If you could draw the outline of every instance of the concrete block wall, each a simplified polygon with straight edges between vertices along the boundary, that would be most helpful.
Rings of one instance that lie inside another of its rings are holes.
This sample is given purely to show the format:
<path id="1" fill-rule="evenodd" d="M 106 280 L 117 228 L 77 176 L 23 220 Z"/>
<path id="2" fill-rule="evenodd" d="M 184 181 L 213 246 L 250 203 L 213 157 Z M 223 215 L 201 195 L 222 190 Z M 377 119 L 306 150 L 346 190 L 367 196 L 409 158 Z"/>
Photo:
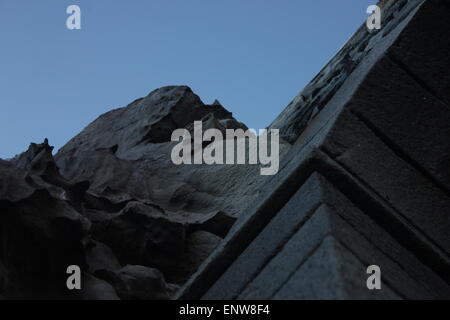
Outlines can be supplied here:
<path id="1" fill-rule="evenodd" d="M 308 103 L 297 98 L 274 123 L 287 123 L 283 130 L 295 143 L 282 160 L 280 172 L 265 184 L 258 199 L 248 207 L 225 240 L 180 292 L 178 299 L 450 299 L 450 80 L 449 76 L 450 52 L 450 6 L 448 1 L 441 0 L 388 2 L 385 8 L 387 25 L 378 34 L 366 36 L 361 29 L 329 64 L 338 70 L 340 82 L 331 92 L 327 86 L 321 89 L 333 93 L 323 99 L 319 110 L 313 111 L 318 104 Z M 382 290 L 368 291 L 366 268 L 371 265 L 379 265 L 382 271 Z M 365 50 L 347 73 L 342 77 L 342 52 L 351 52 L 359 43 Z M 307 91 L 320 83 L 319 79 L 333 74 L 332 68 L 315 78 Z"/>

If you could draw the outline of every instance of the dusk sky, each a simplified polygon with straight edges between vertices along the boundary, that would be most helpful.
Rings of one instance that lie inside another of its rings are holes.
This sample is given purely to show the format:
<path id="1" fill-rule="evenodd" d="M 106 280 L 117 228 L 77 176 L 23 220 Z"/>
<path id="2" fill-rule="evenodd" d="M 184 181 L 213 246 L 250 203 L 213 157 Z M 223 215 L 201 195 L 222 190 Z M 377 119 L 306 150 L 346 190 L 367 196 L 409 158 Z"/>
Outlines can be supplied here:
<path id="1" fill-rule="evenodd" d="M 26 150 L 30 142 L 40 143 L 47 137 L 56 150 L 101 114 L 111 109 L 123 106 L 161 86 L 172 85 L 189 85 L 207 104 L 217 99 L 241 121 L 251 128 L 258 129 L 267 127 L 296 95 L 321 69 L 367 18 L 366 9 L 377 0 L 245 0 L 94 0 L 0 0 L 0 158 L 8 158 Z M 73 3 L 81 7 L 82 30 L 68 30 L 66 26 L 66 8 Z"/>

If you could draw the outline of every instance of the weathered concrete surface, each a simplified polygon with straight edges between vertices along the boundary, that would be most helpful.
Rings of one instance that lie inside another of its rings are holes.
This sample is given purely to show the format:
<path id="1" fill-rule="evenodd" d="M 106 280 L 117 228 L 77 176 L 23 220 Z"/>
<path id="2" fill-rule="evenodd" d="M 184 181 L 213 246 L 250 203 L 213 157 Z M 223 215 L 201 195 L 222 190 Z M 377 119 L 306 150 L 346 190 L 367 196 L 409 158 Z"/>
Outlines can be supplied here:
<path id="1" fill-rule="evenodd" d="M 413 78 L 409 75 L 407 71 L 387 55 L 373 68 L 352 99 L 351 110 L 371 128 L 373 132 L 401 158 L 408 162 L 445 192 L 450 195 L 450 173 L 448 169 L 450 165 L 450 155 L 448 151 L 448 141 L 439 137 L 450 137 L 450 105 L 445 103 L 438 99 Z"/>
<path id="2" fill-rule="evenodd" d="M 345 245 L 366 267 L 373 264 L 379 265 L 383 270 L 383 278 L 389 288 L 397 293 L 393 296 L 411 299 L 427 299 L 447 297 L 450 293 L 450 289 L 447 284 L 396 242 L 393 238 L 350 202 L 329 182 L 318 174 L 313 174 L 270 223 L 215 284 L 208 291 L 203 299 L 228 299 L 235 298 L 242 299 L 261 300 L 274 298 L 284 285 L 290 283 L 290 278 L 320 246 L 324 238 L 331 235 Z M 340 269 L 333 265 L 329 268 L 338 268 L 341 273 L 341 277 L 346 276 L 350 281 L 338 285 L 350 286 L 339 298 L 387 298 L 392 296 L 383 292 L 369 292 L 365 286 L 366 273 L 364 269 L 359 269 L 358 273 L 351 274 L 345 265 Z M 326 292 L 320 289 L 326 279 L 325 275 L 315 278 L 310 274 L 304 276 L 312 281 L 307 288 L 298 287 L 298 291 L 307 296 L 310 289 L 318 296 L 327 297 L 334 291 Z M 314 281 L 318 286 L 313 286 Z"/>
<path id="3" fill-rule="evenodd" d="M 447 230 L 450 230 L 450 220 L 447 213 L 450 212 L 450 203 L 449 198 L 446 194 L 407 163 L 400 158 L 358 120 L 350 115 L 343 113 L 327 139 L 322 147 L 328 154 L 349 171 L 358 177 L 384 199 L 396 208 L 405 219 L 404 224 L 409 224 L 428 237 L 448 254 L 450 250 L 450 237 Z"/>
<path id="4" fill-rule="evenodd" d="M 448 33 L 450 10 L 448 2 L 441 0 L 383 0 L 383 29 L 369 33 L 363 25 L 336 56 L 272 123 L 271 128 L 282 130 L 280 173 L 271 177 L 260 177 L 260 166 L 175 166 L 170 159 L 172 131 L 179 128 L 192 129 L 192 121 L 201 120 L 205 129 L 247 129 L 216 101 L 210 105 L 205 104 L 186 86 L 173 86 L 161 88 L 123 108 L 113 110 L 101 116 L 65 145 L 54 157 L 47 139 L 41 144 L 32 144 L 26 152 L 8 161 L 0 160 L 0 298 L 132 299 L 170 299 L 183 283 L 175 298 L 184 299 L 450 299 L 450 293 L 450 218 L 450 182 L 449 41 Z M 82 266 L 84 289 L 76 294 L 69 294 L 65 287 L 66 267 L 72 264 Z M 366 267 L 372 263 L 382 268 L 383 291 L 369 291 L 366 287 Z"/>
<path id="5" fill-rule="evenodd" d="M 448 18 L 449 6 L 449 2 L 445 0 L 435 0 L 433 1 L 427 1 L 402 34 L 402 37 L 390 48 L 389 53 L 390 57 L 400 64 L 410 76 L 414 79 L 426 90 L 447 105 L 450 105 L 450 74 L 444 70 L 449 70 L 450 66 L 450 61 L 448 57 L 448 52 L 450 45 L 450 39 L 447 32 L 450 28 L 450 22 Z"/>
<path id="6" fill-rule="evenodd" d="M 359 65 L 371 57 L 368 57 L 390 36 L 396 33 L 396 28 L 407 22 L 411 15 L 424 0 L 401 0 L 399 1 L 385 1 L 383 7 L 382 22 L 383 28 L 379 31 L 368 32 L 365 23 L 337 54 L 299 94 L 275 120 L 271 125 L 271 127 L 280 129 L 282 137 L 291 142 L 295 142 L 301 134 L 310 123 L 323 109 L 328 104 L 332 98 L 342 87 Z"/>
<path id="7" fill-rule="evenodd" d="M 369 34 L 363 26 L 342 50 L 273 123 L 271 127 L 279 127 L 285 139 L 295 143 L 283 159 L 279 174 L 262 186 L 260 196 L 249 206 L 245 216 L 240 217 L 229 235 L 208 260 L 179 293 L 179 299 L 264 299 L 277 298 L 292 299 L 357 298 L 449 299 L 450 250 L 449 225 L 450 199 L 448 189 L 448 167 L 450 154 L 449 127 L 449 106 L 443 93 L 449 84 L 447 72 L 439 67 L 449 64 L 448 48 L 428 41 L 427 36 L 447 44 L 446 21 L 434 19 L 450 15 L 449 6 L 442 1 L 389 1 L 385 2 L 383 30 Z M 381 265 L 386 274 L 385 290 L 377 295 L 367 291 L 365 269 L 371 264 Z M 317 172 L 327 179 L 325 192 L 315 191 L 317 200 L 312 196 L 311 179 Z M 415 34 L 420 34 L 423 44 L 428 43 L 428 48 L 415 47 Z M 429 61 L 419 68 L 419 59 Z M 415 75 L 414 62 L 418 69 Z"/>
<path id="8" fill-rule="evenodd" d="M 368 299 L 386 299 L 395 300 L 402 299 L 396 293 L 391 290 L 387 284 L 383 284 L 381 291 L 369 291 L 364 283 L 366 279 L 362 275 L 366 269 L 366 265 L 360 261 L 347 249 L 331 236 L 327 236 L 320 245 L 319 247 L 292 276 L 289 280 L 277 293 L 274 297 L 275 300 L 295 299 L 300 300 L 324 299 L 331 300 Z"/>

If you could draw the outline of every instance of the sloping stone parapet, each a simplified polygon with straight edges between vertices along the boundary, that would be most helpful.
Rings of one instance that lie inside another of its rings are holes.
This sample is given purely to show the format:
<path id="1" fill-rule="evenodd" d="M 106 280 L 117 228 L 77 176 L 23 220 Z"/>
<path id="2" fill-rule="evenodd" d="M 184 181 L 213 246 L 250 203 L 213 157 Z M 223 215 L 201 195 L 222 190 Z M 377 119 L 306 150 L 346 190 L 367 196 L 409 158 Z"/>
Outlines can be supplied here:
<path id="1" fill-rule="evenodd" d="M 338 54 L 272 124 L 273 128 L 279 128 L 286 139 L 294 144 L 282 160 L 279 173 L 265 182 L 259 195 L 242 214 L 226 238 L 177 295 L 177 299 L 450 299 L 450 163 L 450 105 L 449 101 L 450 27 L 450 5 L 444 0 L 386 1 L 383 10 L 383 29 L 370 34 L 364 25 Z M 371 265 L 379 265 L 382 271 L 382 291 L 368 290 L 366 268 Z"/>

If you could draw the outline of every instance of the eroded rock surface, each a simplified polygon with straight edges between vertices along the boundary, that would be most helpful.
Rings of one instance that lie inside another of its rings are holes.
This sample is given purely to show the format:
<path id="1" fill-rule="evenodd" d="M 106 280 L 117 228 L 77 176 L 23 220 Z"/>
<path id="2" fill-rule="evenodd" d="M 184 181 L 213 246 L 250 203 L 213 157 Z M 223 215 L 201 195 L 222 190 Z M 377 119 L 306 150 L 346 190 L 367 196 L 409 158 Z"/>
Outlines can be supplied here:
<path id="1" fill-rule="evenodd" d="M 54 157 L 47 139 L 41 144 L 32 143 L 27 151 L 8 161 L 0 161 L 0 256 L 0 294 L 10 298 L 139 299 L 167 299 L 190 277 L 229 231 L 237 217 L 258 193 L 258 186 L 265 179 L 259 175 L 260 167 L 255 165 L 225 166 L 193 165 L 175 166 L 169 157 L 176 142 L 171 141 L 172 131 L 181 128 L 191 129 L 194 121 L 203 121 L 203 130 L 214 128 L 224 131 L 228 129 L 248 129 L 245 125 L 239 122 L 217 101 L 207 106 L 188 87 L 174 86 L 159 89 L 125 107 L 111 111 L 101 116 L 65 145 Z M 70 265 L 79 265 L 84 273 L 83 280 L 86 284 L 81 292 L 69 292 L 66 287 L 66 268 Z M 282 145 L 282 152 L 291 146 L 287 143 Z"/>

